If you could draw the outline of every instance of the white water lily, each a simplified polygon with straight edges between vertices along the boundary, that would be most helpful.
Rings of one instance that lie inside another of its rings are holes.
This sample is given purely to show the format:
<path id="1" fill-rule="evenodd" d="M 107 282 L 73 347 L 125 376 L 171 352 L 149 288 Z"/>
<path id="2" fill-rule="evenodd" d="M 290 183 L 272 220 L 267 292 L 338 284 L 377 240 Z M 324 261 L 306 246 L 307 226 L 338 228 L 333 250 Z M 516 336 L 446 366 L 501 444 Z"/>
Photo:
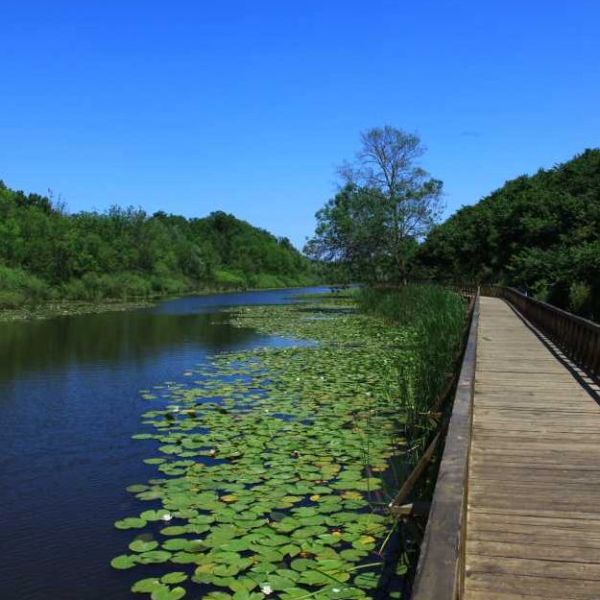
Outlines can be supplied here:
<path id="1" fill-rule="evenodd" d="M 161 518 L 162 520 L 167 522 L 172 520 L 172 515 L 168 513 L 167 513 L 161 516 Z"/>
<path id="2" fill-rule="evenodd" d="M 273 591 L 272 587 L 268 584 L 261 584 L 260 589 L 261 587 L 261 592 L 266 595 L 270 595 Z"/>

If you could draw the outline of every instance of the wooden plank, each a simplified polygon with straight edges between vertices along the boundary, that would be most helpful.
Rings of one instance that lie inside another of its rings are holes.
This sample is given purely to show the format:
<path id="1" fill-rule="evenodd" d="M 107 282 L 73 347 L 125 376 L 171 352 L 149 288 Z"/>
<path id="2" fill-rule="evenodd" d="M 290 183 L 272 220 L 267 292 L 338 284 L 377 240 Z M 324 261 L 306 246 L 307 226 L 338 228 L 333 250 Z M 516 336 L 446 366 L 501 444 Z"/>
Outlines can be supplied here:
<path id="1" fill-rule="evenodd" d="M 541 578 L 572 579 L 586 580 L 600 583 L 600 564 L 592 563 L 572 562 L 558 557 L 553 560 L 543 560 L 520 558 L 481 556 L 468 552 L 466 562 L 466 570 L 467 576 L 472 573 L 483 573 L 504 574 L 508 576 L 519 575 Z"/>
<path id="2" fill-rule="evenodd" d="M 513 506 L 503 506 L 469 505 L 469 514 L 484 513 L 494 515 L 530 516 L 541 518 L 565 518 L 565 510 L 548 509 L 538 509 L 532 508 L 527 504 L 520 503 Z M 568 517 L 574 520 L 579 519 L 583 521 L 600 519 L 600 513 L 593 511 L 588 511 L 579 510 L 575 511 L 569 511 Z"/>
<path id="3" fill-rule="evenodd" d="M 514 541 L 503 541 L 484 539 L 470 539 L 467 543 L 467 556 L 476 555 L 482 557 L 497 558 L 532 559 L 545 561 L 582 563 L 600 565 L 600 553 L 597 546 L 591 546 L 575 545 L 565 546 L 544 540 L 547 543 L 525 543 Z"/>
<path id="4" fill-rule="evenodd" d="M 478 542 L 488 542 L 514 544 L 525 550 L 521 555 L 535 546 L 550 546 L 554 548 L 572 548 L 581 549 L 590 548 L 594 550 L 595 561 L 600 560 L 600 532 L 592 532 L 588 529 L 579 530 L 563 529 L 554 529 L 548 530 L 538 527 L 527 527 L 516 525 L 511 527 L 515 530 L 510 530 L 510 526 L 506 524 L 496 529 L 486 529 L 476 523 L 468 522 L 469 540 L 467 544 Z"/>
<path id="5" fill-rule="evenodd" d="M 495 298 L 481 298 L 480 321 L 469 468 L 465 561 L 464 597 L 468 600 L 509 600 L 550 598 L 600 600 L 600 407 L 572 374 L 504 302 Z"/>
<path id="6" fill-rule="evenodd" d="M 471 573 L 465 583 L 465 597 L 471 600 L 475 598 L 480 600 L 482 596 L 471 596 L 472 592 L 483 592 L 486 600 L 492 597 L 492 593 L 498 594 L 500 598 L 509 598 L 515 595 L 521 595 L 528 599 L 532 596 L 546 600 L 598 600 L 598 593 L 595 582 L 577 579 L 560 579 L 545 577 L 514 575 L 508 577 L 502 574 L 494 573 Z"/>
<path id="7" fill-rule="evenodd" d="M 474 600 L 548 600 L 549 596 L 530 595 L 528 594 L 496 592 L 487 590 L 483 591 L 479 590 L 471 590 L 468 597 Z"/>
<path id="8" fill-rule="evenodd" d="M 472 522 L 476 522 L 487 528 L 496 526 L 500 528 L 506 527 L 511 528 L 517 525 L 524 527 L 538 527 L 550 529 L 577 529 L 588 530 L 591 528 L 600 529 L 600 516 L 595 520 L 588 516 L 581 519 L 574 518 L 573 515 L 566 516 L 546 515 L 533 515 L 502 511 L 488 511 L 471 508 L 469 511 L 469 516 Z"/>

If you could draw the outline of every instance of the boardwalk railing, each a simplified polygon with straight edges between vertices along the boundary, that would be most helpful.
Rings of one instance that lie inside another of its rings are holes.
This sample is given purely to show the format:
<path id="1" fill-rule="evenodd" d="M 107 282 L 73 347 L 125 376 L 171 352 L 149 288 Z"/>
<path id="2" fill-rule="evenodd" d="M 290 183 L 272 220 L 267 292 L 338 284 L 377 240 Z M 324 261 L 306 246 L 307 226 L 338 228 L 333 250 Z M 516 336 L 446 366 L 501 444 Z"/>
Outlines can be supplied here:
<path id="1" fill-rule="evenodd" d="M 475 299 L 467 344 L 463 360 L 437 481 L 422 545 L 411 600 L 459 600 L 463 594 L 464 583 L 466 514 L 468 491 L 468 466 L 471 441 L 473 402 L 479 316 L 479 295 L 503 298 L 543 334 L 547 337 L 576 364 L 596 376 L 600 376 L 600 325 L 530 297 L 512 288 L 489 285 L 479 287 L 475 285 L 446 286 Z"/>
<path id="2" fill-rule="evenodd" d="M 479 320 L 479 295 L 476 294 L 467 343 L 458 382 L 444 450 L 421 550 L 412 595 L 412 600 L 456 600 L 462 593 L 464 570 L 464 534 L 466 522 L 468 461 L 471 436 L 472 413 L 478 324 Z"/>
<path id="3" fill-rule="evenodd" d="M 576 364 L 595 376 L 600 378 L 600 325 L 562 310 L 544 302 L 531 298 L 512 288 L 497 286 L 482 286 L 481 291 L 482 295 L 500 297 L 506 300 L 555 344 Z"/>

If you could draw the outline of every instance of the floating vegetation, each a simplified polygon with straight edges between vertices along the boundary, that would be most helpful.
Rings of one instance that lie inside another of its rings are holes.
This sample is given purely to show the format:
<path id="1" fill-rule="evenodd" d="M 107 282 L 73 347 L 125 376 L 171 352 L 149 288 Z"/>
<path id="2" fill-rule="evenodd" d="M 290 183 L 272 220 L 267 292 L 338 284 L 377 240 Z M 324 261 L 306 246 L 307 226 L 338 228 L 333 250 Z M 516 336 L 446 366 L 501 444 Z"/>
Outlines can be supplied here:
<path id="1" fill-rule="evenodd" d="M 114 569 L 128 569 L 142 565 L 163 565 L 163 576 L 141 578 L 131 590 L 150 595 L 152 600 L 177 600 L 187 595 L 215 600 L 371 598 L 378 582 L 382 561 L 380 551 L 392 526 L 386 508 L 403 477 L 402 458 L 405 451 L 404 428 L 406 417 L 399 402 L 401 365 L 410 364 L 415 332 L 408 327 L 392 328 L 376 317 L 357 314 L 339 302 L 335 312 L 328 302 L 327 318 L 313 318 L 323 314 L 320 305 L 245 308 L 230 315 L 234 323 L 268 333 L 314 341 L 318 344 L 216 355 L 210 364 L 186 372 L 182 382 L 170 382 L 143 392 L 151 408 L 142 416 L 146 431 L 133 437 L 151 441 L 161 454 L 144 461 L 155 466 L 161 475 L 146 483 L 132 485 L 127 490 L 153 506 L 115 522 L 116 527 L 138 535 L 129 541 L 129 551 L 112 560 Z"/>

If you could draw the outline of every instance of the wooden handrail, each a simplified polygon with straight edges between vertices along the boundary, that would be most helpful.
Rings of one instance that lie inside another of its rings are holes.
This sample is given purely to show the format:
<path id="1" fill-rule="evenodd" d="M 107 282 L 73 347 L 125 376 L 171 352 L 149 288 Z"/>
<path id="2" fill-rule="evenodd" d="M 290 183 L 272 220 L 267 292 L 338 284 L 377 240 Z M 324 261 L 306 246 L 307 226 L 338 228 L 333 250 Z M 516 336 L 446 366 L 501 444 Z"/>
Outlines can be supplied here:
<path id="1" fill-rule="evenodd" d="M 461 369 L 441 462 L 416 573 L 412 600 L 457 600 L 462 594 L 464 571 L 464 547 L 468 483 L 468 462 L 471 439 L 473 399 L 479 317 L 479 294 L 477 294 L 470 324 L 469 335 Z"/>
<path id="2" fill-rule="evenodd" d="M 498 286 L 482 286 L 482 295 L 500 297 L 506 300 L 519 312 L 554 343 L 569 358 L 576 364 L 595 376 L 600 378 L 600 325 L 539 300 L 530 297 L 513 288 Z"/>
<path id="3" fill-rule="evenodd" d="M 600 325 L 528 296 L 513 288 L 491 285 L 478 286 L 471 285 L 447 286 L 475 298 L 475 305 L 471 321 L 468 340 L 463 360 L 438 476 L 422 545 L 411 600 L 458 600 L 463 596 L 464 576 L 464 551 L 468 486 L 468 464 L 471 441 L 473 401 L 479 315 L 480 295 L 503 298 L 576 364 L 595 376 L 600 377 Z"/>

